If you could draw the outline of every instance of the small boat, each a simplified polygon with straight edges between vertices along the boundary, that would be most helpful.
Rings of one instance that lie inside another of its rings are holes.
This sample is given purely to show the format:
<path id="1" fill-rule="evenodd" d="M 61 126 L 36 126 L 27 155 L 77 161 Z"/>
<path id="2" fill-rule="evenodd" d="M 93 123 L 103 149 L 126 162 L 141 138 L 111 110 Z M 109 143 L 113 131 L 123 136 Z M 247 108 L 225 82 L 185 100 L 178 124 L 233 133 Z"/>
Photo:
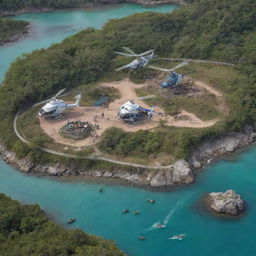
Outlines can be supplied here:
<path id="1" fill-rule="evenodd" d="M 146 240 L 146 237 L 142 236 L 139 236 L 138 239 L 141 240 Z"/>
<path id="2" fill-rule="evenodd" d="M 162 224 L 158 222 L 159 223 L 155 223 L 152 227 L 158 229 L 162 229 L 166 227 L 166 225 Z"/>
<path id="3" fill-rule="evenodd" d="M 74 223 L 76 220 L 77 219 L 72 218 L 70 219 L 69 219 L 67 223 L 70 224 Z"/>
<path id="4" fill-rule="evenodd" d="M 148 202 L 152 204 L 156 203 L 155 202 L 155 200 L 153 199 L 147 199 Z"/>
<path id="5" fill-rule="evenodd" d="M 129 209 L 125 209 L 121 212 L 124 214 L 129 213 Z"/>
<path id="6" fill-rule="evenodd" d="M 133 214 L 138 215 L 141 213 L 139 210 L 135 210 L 134 212 L 133 210 Z"/>
<path id="7" fill-rule="evenodd" d="M 185 234 L 177 234 L 179 235 L 175 235 L 169 238 L 169 240 L 183 240 L 185 238 Z"/>
<path id="8" fill-rule="evenodd" d="M 103 187 L 101 187 L 103 186 L 99 187 L 98 192 L 103 192 Z"/>

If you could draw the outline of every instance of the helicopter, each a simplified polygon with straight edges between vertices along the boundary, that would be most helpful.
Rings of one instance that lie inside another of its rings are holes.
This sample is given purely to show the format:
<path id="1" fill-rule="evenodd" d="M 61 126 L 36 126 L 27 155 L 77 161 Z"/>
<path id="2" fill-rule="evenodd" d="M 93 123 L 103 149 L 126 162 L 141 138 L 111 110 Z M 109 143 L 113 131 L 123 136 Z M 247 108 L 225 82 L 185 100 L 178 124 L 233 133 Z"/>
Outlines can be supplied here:
<path id="1" fill-rule="evenodd" d="M 51 117 L 55 118 L 61 116 L 63 112 L 67 109 L 73 108 L 79 106 L 81 98 L 81 94 L 76 95 L 75 100 L 76 98 L 76 102 L 72 104 L 70 104 L 66 103 L 62 100 L 57 99 L 57 97 L 63 93 L 66 89 L 62 89 L 43 106 L 40 110 L 38 114 L 41 117 L 47 117 L 47 118 Z"/>
<path id="2" fill-rule="evenodd" d="M 147 65 L 151 60 L 154 56 L 154 50 L 152 49 L 147 51 L 140 54 L 136 54 L 134 51 L 127 47 L 123 47 L 123 49 L 127 51 L 128 53 L 119 52 L 115 52 L 115 53 L 123 56 L 132 57 L 137 57 L 137 58 L 128 64 L 127 64 L 116 69 L 116 71 L 118 71 L 128 68 L 132 70 L 135 70 L 143 67 Z"/>
<path id="3" fill-rule="evenodd" d="M 151 120 L 154 113 L 156 113 L 154 109 L 155 109 L 155 105 L 153 105 L 150 109 L 144 108 L 142 107 L 133 100 L 129 100 L 120 107 L 118 114 L 119 119 L 122 119 L 123 121 L 132 123 L 142 119 L 148 118 L 148 120 Z M 149 95 L 151 96 L 147 96 L 138 98 L 139 99 L 147 99 L 155 97 L 155 95 Z"/>
<path id="4" fill-rule="evenodd" d="M 161 71 L 168 72 L 169 72 L 169 74 L 161 84 L 161 88 L 175 87 L 180 84 L 182 83 L 184 76 L 183 74 L 179 74 L 174 71 L 175 70 L 188 64 L 189 63 L 185 61 L 183 62 L 182 62 L 178 65 L 171 69 L 166 69 L 153 66 L 149 65 L 148 68 Z"/>

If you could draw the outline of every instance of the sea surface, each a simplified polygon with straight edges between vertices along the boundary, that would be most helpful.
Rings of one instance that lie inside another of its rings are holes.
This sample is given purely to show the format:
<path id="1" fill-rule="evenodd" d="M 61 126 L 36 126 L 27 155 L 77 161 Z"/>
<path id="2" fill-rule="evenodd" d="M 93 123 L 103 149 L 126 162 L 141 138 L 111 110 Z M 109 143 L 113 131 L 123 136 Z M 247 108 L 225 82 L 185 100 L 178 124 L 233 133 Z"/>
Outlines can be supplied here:
<path id="1" fill-rule="evenodd" d="M 74 178 L 66 179 L 62 178 L 36 177 L 22 173 L 0 160 L 0 191 L 23 203 L 38 204 L 57 223 L 67 228 L 80 228 L 89 233 L 115 240 L 118 246 L 130 256 L 232 256 L 256 255 L 256 226 L 255 222 L 256 212 L 256 148 L 253 146 L 226 159 L 220 160 L 198 174 L 194 184 L 175 188 L 170 191 L 158 192 L 99 180 Z M 59 42 L 66 37 L 88 26 L 100 27 L 110 18 L 122 17 L 137 12 L 152 10 L 163 12 L 170 11 L 176 7 L 170 6 L 156 7 L 149 9 L 136 5 L 126 4 L 102 9 L 95 9 L 88 11 L 64 11 L 49 13 L 17 15 L 13 19 L 24 19 L 32 22 L 34 29 L 31 36 L 18 42 L 0 48 L 0 60 L 1 76 L 3 76 L 11 61 L 21 54 Z M 209 214 L 200 203 L 200 198 L 209 192 L 226 190 L 227 189 L 234 189 L 247 201 L 247 211 L 245 215 L 234 219 L 227 218 L 223 219 Z M 167 239 L 171 236 L 182 233 L 186 235 L 185 239 L 181 241 Z M 165 224 L 167 228 L 161 229 L 152 228 L 158 222 Z M 69 218 L 77 218 L 76 222 L 71 225 L 65 224 Z M 145 199 L 156 199 L 156 204 L 149 204 Z M 133 210 L 141 210 L 141 215 L 132 215 Z M 137 240 L 140 234 L 148 238 L 144 241 Z M 122 214 L 122 209 L 129 209 L 132 213 Z M 99 194 L 98 189 L 102 184 L 103 192 Z"/>

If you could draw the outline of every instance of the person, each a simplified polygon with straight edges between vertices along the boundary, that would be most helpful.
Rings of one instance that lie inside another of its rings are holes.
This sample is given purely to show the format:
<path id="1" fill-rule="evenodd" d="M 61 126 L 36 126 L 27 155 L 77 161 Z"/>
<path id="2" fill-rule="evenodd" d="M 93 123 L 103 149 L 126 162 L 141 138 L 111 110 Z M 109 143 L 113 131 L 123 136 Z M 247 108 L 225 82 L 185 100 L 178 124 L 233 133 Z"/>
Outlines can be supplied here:
<path id="1" fill-rule="evenodd" d="M 102 112 L 102 118 L 104 118 L 104 112 Z"/>

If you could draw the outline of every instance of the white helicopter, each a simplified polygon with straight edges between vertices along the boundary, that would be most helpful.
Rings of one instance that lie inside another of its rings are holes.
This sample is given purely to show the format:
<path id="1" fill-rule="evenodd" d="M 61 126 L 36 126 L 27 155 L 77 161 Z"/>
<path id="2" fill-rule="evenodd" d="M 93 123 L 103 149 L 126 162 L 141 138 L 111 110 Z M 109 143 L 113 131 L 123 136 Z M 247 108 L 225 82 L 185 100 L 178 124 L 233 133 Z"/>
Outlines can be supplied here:
<path id="1" fill-rule="evenodd" d="M 189 63 L 185 61 L 183 62 L 182 62 L 176 66 L 174 68 L 170 69 L 161 68 L 149 65 L 148 68 L 161 71 L 167 72 L 169 73 L 165 79 L 161 84 L 161 88 L 175 87 L 180 84 L 181 84 L 184 78 L 184 76 L 183 74 L 179 74 L 175 72 L 175 70 L 188 64 Z"/>
<path id="2" fill-rule="evenodd" d="M 116 69 L 116 71 L 119 71 L 124 69 L 127 68 L 134 70 L 141 68 L 147 65 L 151 60 L 154 56 L 154 50 L 152 49 L 140 54 L 136 54 L 134 51 L 127 47 L 123 47 L 123 49 L 130 53 L 116 52 L 115 53 L 123 56 L 132 57 L 137 57 L 137 58 L 128 64 L 127 64 Z"/>
<path id="3" fill-rule="evenodd" d="M 137 121 L 140 120 L 147 118 L 150 120 L 155 112 L 154 108 L 156 107 L 154 106 L 149 109 L 141 107 L 141 106 L 134 101 L 133 100 L 129 100 L 131 101 L 128 101 L 121 106 L 118 113 L 118 117 L 123 121 L 132 123 Z M 155 97 L 155 95 L 150 95 L 148 96 L 137 98 L 142 100 L 144 99 L 147 99 Z"/>
<path id="4" fill-rule="evenodd" d="M 57 97 L 65 91 L 65 89 L 62 89 L 52 98 L 41 108 L 38 114 L 41 117 L 53 117 L 53 118 L 61 116 L 64 111 L 71 108 L 78 107 L 80 103 L 81 98 L 81 94 L 76 95 L 75 100 L 76 98 L 76 102 L 72 104 L 70 104 L 66 103 L 62 100 L 57 99 Z"/>

